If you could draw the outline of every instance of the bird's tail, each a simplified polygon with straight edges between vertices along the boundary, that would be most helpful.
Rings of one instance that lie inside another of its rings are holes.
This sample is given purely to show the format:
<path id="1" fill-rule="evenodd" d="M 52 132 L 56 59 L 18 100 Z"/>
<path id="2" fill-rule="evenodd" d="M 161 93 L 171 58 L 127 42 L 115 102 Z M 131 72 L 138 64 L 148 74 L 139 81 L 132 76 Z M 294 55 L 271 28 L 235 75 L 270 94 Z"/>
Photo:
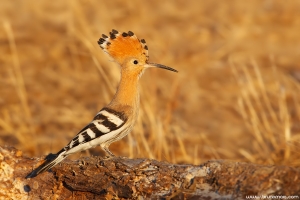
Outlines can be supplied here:
<path id="1" fill-rule="evenodd" d="M 36 176 L 41 173 L 50 169 L 59 163 L 67 157 L 66 152 L 65 150 L 62 150 L 56 154 L 50 154 L 45 158 L 45 162 L 35 169 L 30 173 L 26 176 L 26 180 L 28 178 L 32 178 Z"/>

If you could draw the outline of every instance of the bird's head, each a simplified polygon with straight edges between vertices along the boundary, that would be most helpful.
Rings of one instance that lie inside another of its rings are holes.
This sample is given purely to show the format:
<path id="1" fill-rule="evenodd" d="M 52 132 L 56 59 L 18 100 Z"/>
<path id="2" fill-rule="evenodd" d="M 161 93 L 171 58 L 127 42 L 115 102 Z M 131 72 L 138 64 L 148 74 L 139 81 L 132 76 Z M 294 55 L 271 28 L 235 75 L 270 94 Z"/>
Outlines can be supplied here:
<path id="1" fill-rule="evenodd" d="M 120 33 L 113 29 L 109 34 L 109 36 L 104 35 L 99 39 L 98 43 L 102 49 L 112 57 L 121 67 L 122 73 L 126 73 L 131 75 L 135 75 L 139 76 L 143 73 L 145 69 L 151 67 L 156 67 L 176 72 L 178 71 L 174 69 L 161 64 L 151 63 L 148 62 L 148 48 L 144 39 L 139 40 L 134 33 L 130 31 L 126 33 L 127 32 Z"/>

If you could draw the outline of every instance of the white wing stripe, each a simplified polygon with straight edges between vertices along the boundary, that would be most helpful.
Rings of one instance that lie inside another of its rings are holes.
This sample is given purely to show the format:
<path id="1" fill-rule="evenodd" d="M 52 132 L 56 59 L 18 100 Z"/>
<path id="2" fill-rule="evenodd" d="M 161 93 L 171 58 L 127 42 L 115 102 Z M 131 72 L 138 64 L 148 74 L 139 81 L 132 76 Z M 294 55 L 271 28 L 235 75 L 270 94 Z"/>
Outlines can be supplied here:
<path id="1" fill-rule="evenodd" d="M 74 143 L 74 140 L 73 139 L 69 145 L 69 148 L 73 148 L 72 147 Z"/>
<path id="2" fill-rule="evenodd" d="M 79 133 L 78 138 L 79 143 L 82 143 L 84 140 L 84 138 L 82 134 L 80 134 Z"/>
<path id="3" fill-rule="evenodd" d="M 108 120 L 113 123 L 117 126 L 120 126 L 124 121 L 117 116 L 113 114 L 108 112 L 109 111 L 103 110 L 101 111 L 97 114 L 101 114 L 107 117 Z"/>
<path id="4" fill-rule="evenodd" d="M 91 139 L 95 138 L 96 134 L 90 129 L 88 129 L 86 130 L 88 135 L 89 135 Z"/>
<path id="5" fill-rule="evenodd" d="M 97 127 L 96 128 L 103 133 L 107 133 L 111 130 L 110 129 L 102 124 L 99 124 L 97 120 L 96 120 L 92 122 L 94 123 L 93 124 Z"/>

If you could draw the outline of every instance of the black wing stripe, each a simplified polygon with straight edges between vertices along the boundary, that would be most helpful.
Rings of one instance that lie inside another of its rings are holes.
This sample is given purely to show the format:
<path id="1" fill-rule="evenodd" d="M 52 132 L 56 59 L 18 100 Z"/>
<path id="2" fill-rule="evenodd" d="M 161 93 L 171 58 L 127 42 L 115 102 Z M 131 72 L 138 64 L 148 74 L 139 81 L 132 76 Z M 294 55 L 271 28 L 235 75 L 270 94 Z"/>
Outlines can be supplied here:
<path id="1" fill-rule="evenodd" d="M 86 132 L 88 131 L 86 131 L 82 133 L 83 139 L 84 137 L 84 142 L 87 142 L 91 140 L 92 139 L 90 135 Z"/>
<path id="2" fill-rule="evenodd" d="M 101 111 L 94 117 L 94 120 L 107 120 L 107 117 L 102 114 Z"/>
<path id="3" fill-rule="evenodd" d="M 103 111 L 111 115 L 113 116 L 111 117 L 117 117 L 124 122 L 128 121 L 127 120 L 127 118 L 123 112 L 119 112 L 109 108 L 103 108 L 103 109 L 99 111 L 99 112 L 94 118 L 94 120 L 107 120 L 108 116 L 105 116 L 102 111 Z"/>
<path id="4" fill-rule="evenodd" d="M 101 123 L 101 124 L 106 127 L 111 131 L 117 129 L 117 125 L 112 122 L 111 122 L 107 120 L 106 120 Z"/>
<path id="5" fill-rule="evenodd" d="M 94 125 L 90 127 L 91 131 L 92 131 L 96 134 L 96 138 L 101 136 L 105 134 L 106 133 L 104 133 L 97 128 L 95 124 L 92 124 Z M 97 123 L 99 122 L 95 122 L 93 123 Z"/>
<path id="6" fill-rule="evenodd" d="M 84 131 L 89 128 L 90 124 L 89 124 L 87 125 L 86 125 L 83 129 L 79 131 L 77 135 L 78 135 Z"/>
<path id="7" fill-rule="evenodd" d="M 75 135 L 75 139 L 74 137 L 68 146 L 70 147 L 68 148 L 72 148 L 75 147 L 79 145 L 79 143 L 78 136 L 79 138 L 78 134 L 76 137 Z"/>

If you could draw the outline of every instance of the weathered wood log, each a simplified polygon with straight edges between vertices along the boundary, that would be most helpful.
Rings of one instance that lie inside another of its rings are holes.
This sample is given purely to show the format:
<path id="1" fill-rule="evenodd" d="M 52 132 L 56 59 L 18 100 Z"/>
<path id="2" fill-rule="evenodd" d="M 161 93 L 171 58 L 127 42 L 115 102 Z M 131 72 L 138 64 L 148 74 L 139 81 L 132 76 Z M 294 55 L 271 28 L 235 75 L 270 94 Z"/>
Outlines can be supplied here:
<path id="1" fill-rule="evenodd" d="M 77 161 L 66 160 L 54 168 L 50 172 L 46 172 L 32 179 L 26 179 L 24 178 L 30 171 L 38 166 L 43 160 L 39 158 L 29 158 L 22 156 L 22 152 L 13 148 L 4 147 L 0 149 L 0 199 L 112 199 L 117 197 L 120 199 L 176 199 L 244 199 L 249 195 L 300 195 L 300 169 L 286 166 L 264 166 L 255 164 L 218 160 L 210 161 L 198 166 L 192 165 L 178 165 L 146 159 L 139 159 L 117 158 L 106 160 L 96 157 L 83 158 Z"/>

